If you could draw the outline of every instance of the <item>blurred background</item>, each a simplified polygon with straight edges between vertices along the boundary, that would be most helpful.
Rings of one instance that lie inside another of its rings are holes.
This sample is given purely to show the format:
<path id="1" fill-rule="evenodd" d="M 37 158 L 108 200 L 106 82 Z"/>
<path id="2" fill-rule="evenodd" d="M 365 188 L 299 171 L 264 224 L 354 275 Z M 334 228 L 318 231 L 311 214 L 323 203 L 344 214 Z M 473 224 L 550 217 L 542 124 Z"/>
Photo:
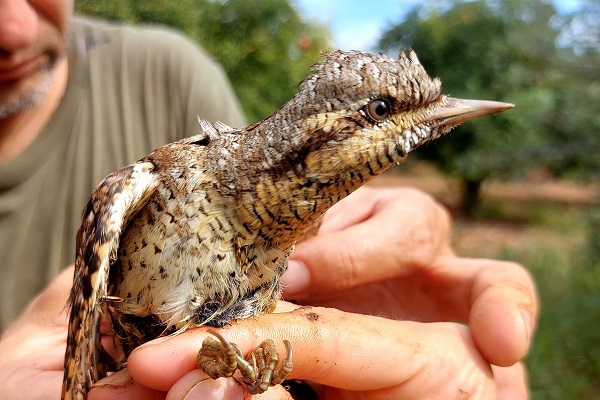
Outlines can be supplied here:
<path id="1" fill-rule="evenodd" d="M 529 268 L 538 285 L 543 308 L 538 333 L 527 360 L 533 399 L 597 399 L 600 392 L 600 169 L 600 0 L 553 0 L 404 1 L 228 0 L 77 0 L 76 12 L 113 20 L 167 25 L 182 31 L 202 45 L 225 67 L 251 123 L 267 116 L 296 93 L 298 83 L 310 72 L 310 66 L 320 58 L 320 51 L 335 48 L 377 51 L 396 57 L 400 49 L 414 48 L 430 75 L 442 77 L 444 93 L 459 97 L 507 101 L 517 105 L 514 109 L 494 117 L 470 122 L 435 143 L 417 150 L 406 163 L 385 173 L 374 185 L 414 185 L 430 193 L 452 210 L 455 222 L 454 243 L 459 255 L 498 258 L 520 262 Z"/>

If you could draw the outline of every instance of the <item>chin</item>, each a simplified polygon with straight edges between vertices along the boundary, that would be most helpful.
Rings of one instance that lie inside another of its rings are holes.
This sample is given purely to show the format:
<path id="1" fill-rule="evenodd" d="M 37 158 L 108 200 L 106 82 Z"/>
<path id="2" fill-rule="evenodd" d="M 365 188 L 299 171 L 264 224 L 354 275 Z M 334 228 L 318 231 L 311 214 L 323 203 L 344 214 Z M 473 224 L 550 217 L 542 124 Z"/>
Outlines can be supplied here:
<path id="1" fill-rule="evenodd" d="M 50 89 L 53 77 L 53 66 L 46 65 L 25 77 L 15 81 L 0 84 L 0 119 L 4 119 L 40 105 L 47 96 Z"/>

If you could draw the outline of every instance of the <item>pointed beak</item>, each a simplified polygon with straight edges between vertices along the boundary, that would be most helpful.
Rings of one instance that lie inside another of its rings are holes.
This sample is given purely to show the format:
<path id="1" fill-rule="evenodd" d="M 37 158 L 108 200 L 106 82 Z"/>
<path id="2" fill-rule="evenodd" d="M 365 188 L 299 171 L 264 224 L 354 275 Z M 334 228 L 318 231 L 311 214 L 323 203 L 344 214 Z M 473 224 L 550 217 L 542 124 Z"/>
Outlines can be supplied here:
<path id="1" fill-rule="evenodd" d="M 469 120 L 499 113 L 515 106 L 513 104 L 493 101 L 460 99 L 457 98 L 447 97 L 444 105 L 435 111 L 427 117 L 427 121 L 433 122 L 439 126 L 456 126 Z"/>

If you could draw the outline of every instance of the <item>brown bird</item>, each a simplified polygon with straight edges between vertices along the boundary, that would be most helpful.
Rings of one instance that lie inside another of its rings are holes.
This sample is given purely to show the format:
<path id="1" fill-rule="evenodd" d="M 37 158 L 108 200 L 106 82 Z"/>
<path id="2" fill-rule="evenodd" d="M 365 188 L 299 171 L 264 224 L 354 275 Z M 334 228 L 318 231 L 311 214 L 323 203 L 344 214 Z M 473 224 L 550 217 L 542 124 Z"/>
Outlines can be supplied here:
<path id="1" fill-rule="evenodd" d="M 355 51 L 335 51 L 325 54 L 322 61 L 314 66 L 315 73 L 304 80 L 298 94 L 267 119 L 241 130 L 200 120 L 202 134 L 160 147 L 136 163 L 113 172 L 100 183 L 84 209 L 81 228 L 78 232 L 74 282 L 70 298 L 71 308 L 62 399 L 86 398 L 89 388 L 108 373 L 124 367 L 126 359 L 112 359 L 100 344 L 100 320 L 108 319 L 125 357 L 137 346 L 152 339 L 202 325 L 221 327 L 235 320 L 273 311 L 281 292 L 280 279 L 287 267 L 287 259 L 300 235 L 331 206 L 392 165 L 400 162 L 416 147 L 443 134 L 469 119 L 490 115 L 512 107 L 506 103 L 455 99 L 441 94 L 441 80 L 429 78 L 413 51 L 397 59 Z M 272 342 L 267 341 L 244 360 L 237 347 L 216 334 L 218 340 L 207 338 L 200 352 L 197 364 L 212 377 L 231 376 L 238 368 L 250 393 L 259 393 L 280 382 L 291 369 L 291 349 L 286 342 L 287 354 L 280 368 Z"/>

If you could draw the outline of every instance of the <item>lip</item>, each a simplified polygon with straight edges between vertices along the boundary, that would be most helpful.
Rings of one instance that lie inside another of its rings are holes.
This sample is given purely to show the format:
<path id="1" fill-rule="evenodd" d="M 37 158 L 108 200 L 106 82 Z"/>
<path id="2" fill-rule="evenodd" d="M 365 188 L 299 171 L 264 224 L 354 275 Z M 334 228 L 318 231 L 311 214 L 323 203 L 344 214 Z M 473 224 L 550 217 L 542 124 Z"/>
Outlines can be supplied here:
<path id="1" fill-rule="evenodd" d="M 37 69 L 43 57 L 42 55 L 39 55 L 13 65 L 5 67 L 0 66 L 0 83 L 5 83 L 15 81 L 28 75 L 33 71 Z"/>

